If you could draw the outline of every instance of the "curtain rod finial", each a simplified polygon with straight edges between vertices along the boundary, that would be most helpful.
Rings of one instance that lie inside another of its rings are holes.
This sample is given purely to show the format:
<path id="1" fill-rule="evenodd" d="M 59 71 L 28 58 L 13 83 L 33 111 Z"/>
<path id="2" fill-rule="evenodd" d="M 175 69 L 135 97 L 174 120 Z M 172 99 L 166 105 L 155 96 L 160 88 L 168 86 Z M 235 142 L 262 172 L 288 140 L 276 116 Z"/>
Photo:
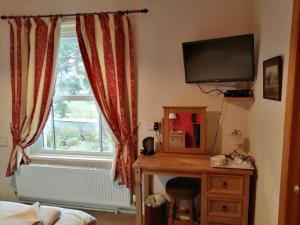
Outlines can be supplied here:
<path id="1" fill-rule="evenodd" d="M 7 16 L 2 15 L 0 18 L 3 20 L 8 18 L 7 17 Z"/>
<path id="2" fill-rule="evenodd" d="M 145 8 L 140 11 L 144 13 L 145 13 L 145 14 L 149 12 L 150 11 L 146 8 Z"/>

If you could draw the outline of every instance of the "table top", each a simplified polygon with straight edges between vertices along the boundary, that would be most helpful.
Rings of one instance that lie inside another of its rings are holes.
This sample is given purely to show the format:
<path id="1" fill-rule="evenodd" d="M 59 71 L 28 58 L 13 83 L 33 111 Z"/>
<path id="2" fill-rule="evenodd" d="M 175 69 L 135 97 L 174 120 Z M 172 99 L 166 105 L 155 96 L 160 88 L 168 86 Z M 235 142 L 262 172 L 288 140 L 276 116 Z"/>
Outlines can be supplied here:
<path id="1" fill-rule="evenodd" d="M 194 155 L 174 154 L 169 154 L 160 153 L 150 156 L 140 155 L 133 165 L 133 169 L 141 169 L 143 173 L 150 174 L 163 175 L 167 175 L 178 174 L 190 176 L 201 176 L 202 173 L 227 174 L 238 175 L 252 175 L 253 171 L 252 170 L 225 168 L 214 168 L 210 166 L 210 161 L 209 156 Z"/>

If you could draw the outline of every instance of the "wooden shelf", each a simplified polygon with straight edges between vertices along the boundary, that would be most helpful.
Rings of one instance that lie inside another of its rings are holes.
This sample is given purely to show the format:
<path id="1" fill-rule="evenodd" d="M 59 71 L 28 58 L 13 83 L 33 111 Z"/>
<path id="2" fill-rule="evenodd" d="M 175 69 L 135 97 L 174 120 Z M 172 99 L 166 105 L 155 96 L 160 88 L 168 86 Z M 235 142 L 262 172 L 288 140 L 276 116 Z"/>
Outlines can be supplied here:
<path id="1" fill-rule="evenodd" d="M 255 102 L 255 98 L 253 97 L 224 97 L 224 100 L 228 102 Z"/>

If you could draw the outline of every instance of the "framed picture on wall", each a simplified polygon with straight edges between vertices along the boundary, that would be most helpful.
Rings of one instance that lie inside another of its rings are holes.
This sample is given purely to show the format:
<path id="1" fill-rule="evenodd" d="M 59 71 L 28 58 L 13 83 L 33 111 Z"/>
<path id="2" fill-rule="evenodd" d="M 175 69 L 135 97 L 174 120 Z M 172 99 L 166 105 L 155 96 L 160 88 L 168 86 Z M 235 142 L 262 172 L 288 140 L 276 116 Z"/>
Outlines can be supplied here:
<path id="1" fill-rule="evenodd" d="M 282 56 L 278 56 L 264 61 L 263 64 L 263 96 L 264 98 L 274 100 L 281 101 L 282 83 Z"/>

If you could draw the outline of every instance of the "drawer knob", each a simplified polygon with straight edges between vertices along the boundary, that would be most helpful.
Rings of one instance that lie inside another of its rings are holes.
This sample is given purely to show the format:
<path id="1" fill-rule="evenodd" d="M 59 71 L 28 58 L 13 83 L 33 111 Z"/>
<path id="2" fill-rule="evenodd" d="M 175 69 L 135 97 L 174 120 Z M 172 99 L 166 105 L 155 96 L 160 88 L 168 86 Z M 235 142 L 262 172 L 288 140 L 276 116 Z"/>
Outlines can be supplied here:
<path id="1" fill-rule="evenodd" d="M 222 187 L 226 189 L 227 187 L 228 189 L 228 184 L 225 180 L 222 185 Z"/>
<path id="2" fill-rule="evenodd" d="M 223 212 L 228 212 L 228 207 L 225 205 L 223 205 L 222 208 Z"/>

